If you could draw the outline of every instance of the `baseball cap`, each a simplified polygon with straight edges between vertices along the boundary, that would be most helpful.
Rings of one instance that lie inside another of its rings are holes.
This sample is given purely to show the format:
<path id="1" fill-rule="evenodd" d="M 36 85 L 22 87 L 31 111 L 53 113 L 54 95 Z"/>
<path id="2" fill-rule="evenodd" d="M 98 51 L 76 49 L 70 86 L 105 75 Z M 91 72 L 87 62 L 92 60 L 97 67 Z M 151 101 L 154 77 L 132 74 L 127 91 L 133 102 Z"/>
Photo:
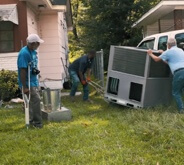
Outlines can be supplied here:
<path id="1" fill-rule="evenodd" d="M 27 38 L 27 42 L 30 43 L 37 42 L 42 43 L 45 42 L 41 39 L 40 38 L 37 34 L 30 34 Z"/>

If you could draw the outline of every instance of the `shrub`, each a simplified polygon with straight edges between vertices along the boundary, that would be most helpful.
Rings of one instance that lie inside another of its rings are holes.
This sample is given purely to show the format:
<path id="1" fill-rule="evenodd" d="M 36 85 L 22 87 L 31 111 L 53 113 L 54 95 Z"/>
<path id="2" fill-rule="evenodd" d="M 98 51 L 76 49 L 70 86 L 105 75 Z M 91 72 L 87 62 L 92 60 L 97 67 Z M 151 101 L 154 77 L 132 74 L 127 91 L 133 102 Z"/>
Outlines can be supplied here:
<path id="1" fill-rule="evenodd" d="M 17 97 L 17 93 L 19 89 L 18 88 L 18 76 L 17 72 L 13 71 L 5 70 L 1 70 L 0 73 L 0 100 L 7 101 L 8 101 L 13 98 Z"/>

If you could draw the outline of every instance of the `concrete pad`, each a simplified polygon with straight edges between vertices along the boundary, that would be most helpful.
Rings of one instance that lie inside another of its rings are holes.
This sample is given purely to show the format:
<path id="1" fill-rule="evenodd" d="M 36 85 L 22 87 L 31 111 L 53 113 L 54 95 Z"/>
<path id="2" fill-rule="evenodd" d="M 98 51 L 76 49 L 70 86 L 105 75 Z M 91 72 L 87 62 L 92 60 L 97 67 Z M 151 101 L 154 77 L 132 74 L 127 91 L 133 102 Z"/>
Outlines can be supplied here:
<path id="1" fill-rule="evenodd" d="M 61 107 L 61 109 L 56 111 L 52 111 L 50 112 L 42 110 L 42 118 L 45 120 L 52 121 L 56 122 L 65 121 L 71 120 L 72 116 L 71 110 L 68 109 L 64 107 Z"/>

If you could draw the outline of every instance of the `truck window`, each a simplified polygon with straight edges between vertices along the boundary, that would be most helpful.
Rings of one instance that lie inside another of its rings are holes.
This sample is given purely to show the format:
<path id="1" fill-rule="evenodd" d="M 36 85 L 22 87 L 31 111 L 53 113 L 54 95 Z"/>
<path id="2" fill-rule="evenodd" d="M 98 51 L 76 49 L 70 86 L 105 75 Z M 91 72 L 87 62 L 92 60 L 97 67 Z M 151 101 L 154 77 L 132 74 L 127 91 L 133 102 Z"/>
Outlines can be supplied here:
<path id="1" fill-rule="evenodd" d="M 177 46 L 182 49 L 184 50 L 184 33 L 179 33 L 181 34 L 176 34 L 175 38 L 177 42 Z"/>
<path id="2" fill-rule="evenodd" d="M 142 42 L 138 47 L 144 49 L 153 49 L 154 48 L 154 44 L 155 40 L 153 37 L 153 39 L 147 40 Z"/>
<path id="3" fill-rule="evenodd" d="M 168 36 L 163 36 L 159 38 L 158 45 L 158 50 L 165 50 L 163 51 L 167 50 L 167 44 Z"/>

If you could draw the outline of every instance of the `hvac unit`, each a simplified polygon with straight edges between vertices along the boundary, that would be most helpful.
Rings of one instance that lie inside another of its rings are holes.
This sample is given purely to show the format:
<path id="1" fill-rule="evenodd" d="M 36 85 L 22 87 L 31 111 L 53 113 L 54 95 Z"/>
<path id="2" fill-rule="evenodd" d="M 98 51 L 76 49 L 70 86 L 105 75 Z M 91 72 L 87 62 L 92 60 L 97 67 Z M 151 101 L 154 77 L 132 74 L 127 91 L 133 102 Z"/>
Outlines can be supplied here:
<path id="1" fill-rule="evenodd" d="M 171 100 L 172 96 L 171 95 L 171 83 L 172 79 L 168 65 L 163 62 L 159 62 L 157 63 L 152 60 L 147 54 L 146 50 L 131 47 L 117 46 L 111 46 L 109 60 L 108 73 L 106 86 L 105 93 L 105 99 L 111 102 L 135 108 L 139 108 L 150 107 L 155 106 L 161 104 L 168 104 Z M 157 56 L 160 55 L 158 52 L 154 52 Z"/>

